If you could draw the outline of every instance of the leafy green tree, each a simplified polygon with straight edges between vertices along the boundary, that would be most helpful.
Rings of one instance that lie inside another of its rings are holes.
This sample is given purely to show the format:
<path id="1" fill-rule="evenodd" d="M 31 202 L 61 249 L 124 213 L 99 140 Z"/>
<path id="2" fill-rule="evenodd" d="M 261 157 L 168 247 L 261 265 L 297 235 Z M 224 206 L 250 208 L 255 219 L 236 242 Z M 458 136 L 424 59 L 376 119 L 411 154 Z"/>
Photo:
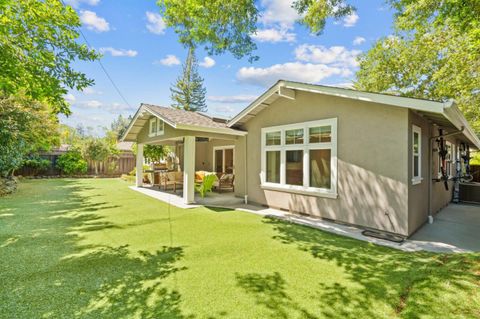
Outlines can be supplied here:
<path id="1" fill-rule="evenodd" d="M 190 46 L 187 58 L 183 66 L 183 70 L 182 75 L 178 77 L 177 81 L 171 89 L 171 97 L 174 102 L 173 107 L 190 111 L 197 111 L 206 112 L 207 108 L 205 99 L 206 91 L 203 85 L 203 80 L 198 72 L 198 63 L 195 56 L 194 48 Z"/>
<path id="2" fill-rule="evenodd" d="M 116 133 L 117 137 L 117 139 L 120 139 L 123 135 L 128 127 L 132 119 L 132 116 L 124 117 L 120 114 L 111 124 L 110 130 Z"/>
<path id="3" fill-rule="evenodd" d="M 389 93 L 412 97 L 440 100 L 455 99 L 461 109 L 476 131 L 480 132 L 480 3 L 476 0 L 447 0 L 443 1 L 429 0 L 418 1 L 408 0 L 391 0 L 389 1 L 396 10 L 393 35 L 379 40 L 367 53 L 360 57 L 360 69 L 357 75 L 356 87 L 363 90 Z"/>
<path id="4" fill-rule="evenodd" d="M 166 25 L 173 28 L 179 37 L 180 42 L 187 47 L 196 46 L 204 47 L 210 55 L 221 54 L 228 51 L 237 59 L 248 55 L 250 62 L 259 58 L 252 53 L 257 47 L 250 36 L 256 32 L 259 14 L 255 0 L 170 0 L 157 0 Z M 338 19 L 352 13 L 354 9 L 346 0 L 294 0 L 292 5 L 300 15 L 299 22 L 305 25 L 313 32 L 319 34 L 324 28 L 326 19 L 330 17 Z"/>
<path id="5" fill-rule="evenodd" d="M 78 16 L 72 8 L 64 5 L 58 0 L 1 0 L 0 6 L 0 92 L 4 97 L 21 93 L 34 100 L 43 102 L 51 106 L 54 113 L 70 114 L 69 106 L 63 97 L 67 92 L 67 88 L 81 90 L 93 84 L 93 80 L 87 78 L 85 74 L 74 70 L 71 63 L 76 60 L 92 61 L 99 58 L 98 54 L 83 44 L 75 42 L 79 36 L 78 29 L 81 24 Z"/>
<path id="6" fill-rule="evenodd" d="M 168 156 L 171 152 L 171 150 L 169 146 L 165 145 L 153 145 L 146 144 L 144 147 L 143 153 L 144 157 L 147 161 L 154 162 L 158 162 Z M 137 146 L 135 143 L 132 150 L 135 155 L 137 154 Z"/>
<path id="7" fill-rule="evenodd" d="M 83 150 L 83 156 L 94 163 L 95 171 L 95 175 L 98 175 L 98 166 L 100 162 L 107 160 L 110 155 L 112 150 L 110 146 L 104 139 L 96 138 L 90 138 L 85 142 Z"/>
<path id="8" fill-rule="evenodd" d="M 43 150 L 47 150 L 53 145 L 59 145 L 58 135 L 51 133 L 57 131 L 58 123 L 56 116 L 52 114 L 51 107 L 24 97 L 12 97 L 6 98 L 0 96 L 0 178 L 8 178 L 12 176 L 15 170 L 21 166 L 25 157 L 29 154 Z"/>

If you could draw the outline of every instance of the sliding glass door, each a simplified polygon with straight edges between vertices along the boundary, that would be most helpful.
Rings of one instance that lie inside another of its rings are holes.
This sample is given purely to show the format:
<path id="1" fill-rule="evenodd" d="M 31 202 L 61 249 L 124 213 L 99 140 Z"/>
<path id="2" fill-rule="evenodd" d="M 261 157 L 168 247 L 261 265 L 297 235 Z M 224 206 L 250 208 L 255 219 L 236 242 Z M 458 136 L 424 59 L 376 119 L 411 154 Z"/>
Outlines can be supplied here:
<path id="1" fill-rule="evenodd" d="M 221 173 L 234 174 L 234 146 L 225 146 L 223 147 L 214 147 L 214 171 L 217 173 Z"/>

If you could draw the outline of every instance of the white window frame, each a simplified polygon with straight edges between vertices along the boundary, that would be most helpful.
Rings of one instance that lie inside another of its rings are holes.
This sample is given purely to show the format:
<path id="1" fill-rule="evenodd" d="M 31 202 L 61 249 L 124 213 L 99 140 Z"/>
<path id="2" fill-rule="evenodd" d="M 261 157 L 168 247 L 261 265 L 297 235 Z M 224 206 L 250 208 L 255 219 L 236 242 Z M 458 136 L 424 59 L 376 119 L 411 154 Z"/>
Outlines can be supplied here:
<path id="1" fill-rule="evenodd" d="M 149 120 L 149 132 L 148 136 L 151 137 L 162 135 L 164 134 L 164 121 L 156 117 L 154 117 Z M 155 132 L 152 132 L 152 127 L 155 122 L 156 128 Z M 161 130 L 160 128 L 161 126 Z"/>
<path id="2" fill-rule="evenodd" d="M 233 145 L 228 145 L 224 146 L 217 146 L 213 147 L 213 154 L 212 171 L 216 173 L 216 151 L 218 150 L 222 150 L 222 173 L 226 173 L 225 168 L 225 150 L 230 149 L 232 149 L 233 163 L 233 174 L 235 174 L 235 146 Z"/>
<path id="3" fill-rule="evenodd" d="M 421 183 L 423 181 L 422 172 L 422 133 L 421 128 L 415 125 L 412 125 L 412 134 L 411 138 L 412 146 L 411 150 L 412 152 L 412 185 L 416 185 Z M 416 177 L 414 174 L 414 166 L 415 156 L 418 156 L 418 174 Z M 418 134 L 418 153 L 415 153 L 414 148 L 414 138 L 415 134 Z"/>
<path id="4" fill-rule="evenodd" d="M 261 129 L 261 171 L 260 176 L 262 189 L 277 190 L 321 197 L 334 198 L 338 198 L 337 189 L 338 180 L 337 159 L 337 128 L 338 118 L 331 118 L 319 120 L 264 128 Z M 330 179 L 331 184 L 329 189 L 323 188 L 310 187 L 310 150 L 320 150 L 323 149 L 330 149 L 331 153 L 331 173 Z M 303 150 L 303 186 L 286 184 L 286 150 Z M 280 151 L 280 183 L 266 182 L 266 151 Z M 309 128 L 320 126 L 331 126 L 331 142 L 309 143 Z M 303 144 L 285 144 L 285 131 L 300 128 L 304 129 L 304 135 Z M 266 133 L 272 132 L 281 131 L 281 141 L 280 145 L 266 145 Z"/>

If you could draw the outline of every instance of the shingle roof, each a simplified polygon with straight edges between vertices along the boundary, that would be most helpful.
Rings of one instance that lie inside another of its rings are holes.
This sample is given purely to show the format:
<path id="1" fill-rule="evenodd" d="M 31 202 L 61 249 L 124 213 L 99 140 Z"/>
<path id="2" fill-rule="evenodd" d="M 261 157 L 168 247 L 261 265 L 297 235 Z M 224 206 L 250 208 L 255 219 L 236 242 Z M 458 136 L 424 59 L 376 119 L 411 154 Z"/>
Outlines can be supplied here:
<path id="1" fill-rule="evenodd" d="M 203 114 L 196 112 L 177 109 L 170 107 L 165 107 L 148 104 L 142 104 L 142 105 L 158 115 L 165 120 L 165 121 L 175 125 L 181 124 L 186 125 L 191 125 L 204 127 L 221 128 L 227 128 L 226 121 L 221 121 Z"/>

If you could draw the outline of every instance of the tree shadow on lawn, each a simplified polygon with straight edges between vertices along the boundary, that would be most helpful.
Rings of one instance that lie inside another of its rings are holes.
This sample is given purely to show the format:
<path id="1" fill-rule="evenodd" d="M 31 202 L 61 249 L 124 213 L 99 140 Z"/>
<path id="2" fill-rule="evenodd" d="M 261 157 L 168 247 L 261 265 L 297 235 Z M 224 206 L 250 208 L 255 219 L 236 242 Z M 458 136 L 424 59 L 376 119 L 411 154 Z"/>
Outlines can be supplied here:
<path id="1" fill-rule="evenodd" d="M 32 182 L 25 185 L 25 190 L 0 203 L 0 215 L 4 211 L 8 211 L 8 218 L 4 218 L 0 227 L 0 280 L 2 288 L 0 292 L 0 318 L 32 318 L 49 317 L 54 318 L 99 317 L 185 318 L 180 309 L 181 294 L 166 285 L 165 280 L 180 270 L 176 265 L 183 256 L 183 247 L 160 247 L 154 252 L 139 251 L 134 254 L 125 246 L 115 247 L 107 241 L 97 245 L 79 245 L 81 237 L 92 231 L 104 231 L 121 227 L 105 220 L 95 212 L 118 207 L 108 202 L 96 202 L 84 192 L 87 188 L 94 191 L 95 187 L 85 185 L 74 180 L 57 180 L 49 183 Z"/>
<path id="2" fill-rule="evenodd" d="M 272 274 L 255 274 L 255 273 L 243 275 L 236 274 L 237 284 L 254 297 L 257 304 L 266 307 L 270 313 L 271 318 L 291 318 L 292 313 L 296 313 L 302 318 L 318 318 L 307 310 L 298 305 L 286 292 L 286 282 L 277 271 Z"/>
<path id="3" fill-rule="evenodd" d="M 378 317 L 378 303 L 385 303 L 395 315 L 407 318 L 420 318 L 424 316 L 442 317 L 452 311 L 462 314 L 475 316 L 479 310 L 468 306 L 464 309 L 455 308 L 455 304 L 434 304 L 439 297 L 446 298 L 455 303 L 455 291 L 475 291 L 480 285 L 480 255 L 476 254 L 451 255 L 427 253 L 408 253 L 324 232 L 311 227 L 298 225 L 273 218 L 265 218 L 264 222 L 273 226 L 278 233 L 274 238 L 286 244 L 295 245 L 298 249 L 310 253 L 313 257 L 333 262 L 344 269 L 351 281 L 359 285 L 357 290 L 338 282 L 330 285 L 320 282 L 314 300 L 318 301 L 318 307 L 326 318 L 366 318 Z M 290 301 L 286 297 L 274 292 L 269 298 Z M 445 289 L 447 280 L 450 288 Z M 268 295 L 268 288 L 264 293 Z"/>

